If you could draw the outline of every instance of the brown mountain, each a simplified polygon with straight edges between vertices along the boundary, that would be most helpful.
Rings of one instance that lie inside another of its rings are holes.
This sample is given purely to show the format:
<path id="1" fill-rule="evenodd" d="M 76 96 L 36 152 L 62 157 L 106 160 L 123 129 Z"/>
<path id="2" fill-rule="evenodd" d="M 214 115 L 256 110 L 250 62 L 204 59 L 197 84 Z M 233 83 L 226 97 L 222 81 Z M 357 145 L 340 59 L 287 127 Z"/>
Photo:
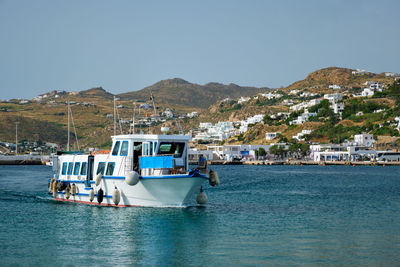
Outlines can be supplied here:
<path id="1" fill-rule="evenodd" d="M 352 73 L 353 69 L 344 68 L 336 67 L 328 67 L 312 72 L 303 80 L 295 82 L 286 88 L 290 90 L 295 89 L 312 89 L 317 91 L 326 89 L 329 85 L 334 84 L 340 85 L 342 87 L 362 87 L 365 81 L 372 80 L 378 82 L 385 83 L 389 83 L 393 80 L 389 77 L 385 77 L 384 73 L 378 74 L 372 73 L 368 73 L 361 75 L 353 75 Z"/>
<path id="2" fill-rule="evenodd" d="M 148 100 L 151 94 L 152 93 L 157 103 L 177 105 L 196 108 L 207 108 L 218 100 L 220 100 L 228 97 L 235 98 L 242 96 L 251 96 L 269 89 L 267 88 L 244 87 L 233 84 L 226 85 L 218 83 L 208 83 L 204 85 L 194 84 L 178 78 L 163 80 L 153 85 L 140 90 L 121 94 L 118 96 L 122 99 L 143 101 Z"/>

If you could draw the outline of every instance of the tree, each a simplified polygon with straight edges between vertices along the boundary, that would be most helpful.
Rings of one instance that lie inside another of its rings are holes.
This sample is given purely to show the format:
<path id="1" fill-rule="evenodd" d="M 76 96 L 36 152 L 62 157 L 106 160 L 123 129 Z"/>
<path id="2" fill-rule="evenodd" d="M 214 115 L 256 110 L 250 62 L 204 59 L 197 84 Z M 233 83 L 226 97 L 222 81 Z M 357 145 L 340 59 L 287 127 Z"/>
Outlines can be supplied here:
<path id="1" fill-rule="evenodd" d="M 262 157 L 266 156 L 267 153 L 266 152 L 264 148 L 260 147 L 258 150 L 259 156 L 263 156 Z"/>
<path id="2" fill-rule="evenodd" d="M 270 147 L 270 153 L 278 157 L 279 158 L 284 158 L 286 156 L 287 152 L 287 151 L 284 146 L 280 145 L 274 145 Z"/>

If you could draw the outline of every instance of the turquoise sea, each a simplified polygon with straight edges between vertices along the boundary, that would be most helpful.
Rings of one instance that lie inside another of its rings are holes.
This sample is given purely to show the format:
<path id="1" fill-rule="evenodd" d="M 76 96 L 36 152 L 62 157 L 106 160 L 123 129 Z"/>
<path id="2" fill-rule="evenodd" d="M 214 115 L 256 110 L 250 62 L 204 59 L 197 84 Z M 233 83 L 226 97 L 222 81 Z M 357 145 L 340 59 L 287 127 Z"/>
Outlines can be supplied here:
<path id="1" fill-rule="evenodd" d="M 184 208 L 123 208 L 90 206 L 81 204 L 53 202 L 47 192 L 47 180 L 51 175 L 51 168 L 44 166 L 0 166 L 0 265 L 56 266 L 97 265 L 214 266 L 245 265 L 250 266 L 343 265 L 400 266 L 400 167 L 300 166 L 211 166 L 220 174 L 221 184 L 218 188 L 204 187 L 210 201 L 205 207 L 191 206 Z"/>

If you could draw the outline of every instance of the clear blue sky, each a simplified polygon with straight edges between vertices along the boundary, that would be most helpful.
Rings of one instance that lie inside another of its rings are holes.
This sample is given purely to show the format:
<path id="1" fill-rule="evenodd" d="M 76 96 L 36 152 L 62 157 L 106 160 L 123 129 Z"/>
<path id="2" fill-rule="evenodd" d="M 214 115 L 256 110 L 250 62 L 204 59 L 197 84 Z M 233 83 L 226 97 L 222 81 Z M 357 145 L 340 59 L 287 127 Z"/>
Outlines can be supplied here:
<path id="1" fill-rule="evenodd" d="M 189 0 L 175 1 L 57 1 L 53 0 L 39 1 L 0 0 L 0 99 L 19 98 L 31 98 L 39 94 L 56 89 L 74 91 L 100 86 L 113 93 L 120 93 L 141 89 L 163 79 L 179 77 L 192 82 L 202 84 L 209 82 L 234 83 L 241 85 L 279 87 L 288 85 L 297 80 L 303 79 L 308 73 L 320 68 L 332 66 L 366 69 L 375 72 L 391 71 L 400 73 L 400 1 L 338 1 L 193 1 Z"/>

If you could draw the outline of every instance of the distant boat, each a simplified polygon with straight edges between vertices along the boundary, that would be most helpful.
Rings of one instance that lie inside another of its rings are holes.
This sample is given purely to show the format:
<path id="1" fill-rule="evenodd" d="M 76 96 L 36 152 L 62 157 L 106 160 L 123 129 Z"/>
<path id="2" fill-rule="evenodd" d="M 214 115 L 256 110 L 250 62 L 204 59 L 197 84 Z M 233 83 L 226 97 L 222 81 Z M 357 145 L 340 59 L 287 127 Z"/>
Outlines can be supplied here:
<path id="1" fill-rule="evenodd" d="M 48 166 L 52 167 L 53 166 L 53 162 L 51 161 L 47 161 L 46 160 L 45 165 Z"/>
<path id="2" fill-rule="evenodd" d="M 189 169 L 188 150 L 188 142 L 192 137 L 180 135 L 128 134 L 112 136 L 112 150 L 108 152 L 87 154 L 70 152 L 60 153 L 59 157 L 54 159 L 54 177 L 49 182 L 49 192 L 53 193 L 54 199 L 58 201 L 67 201 L 90 204 L 127 207 L 134 206 L 150 206 L 154 207 L 167 206 L 184 206 L 191 198 L 195 192 L 199 192 L 196 199 L 202 205 L 208 200 L 202 189 L 204 182 L 209 181 L 211 185 L 219 185 L 217 173 L 208 170 L 206 164 L 199 168 Z"/>

